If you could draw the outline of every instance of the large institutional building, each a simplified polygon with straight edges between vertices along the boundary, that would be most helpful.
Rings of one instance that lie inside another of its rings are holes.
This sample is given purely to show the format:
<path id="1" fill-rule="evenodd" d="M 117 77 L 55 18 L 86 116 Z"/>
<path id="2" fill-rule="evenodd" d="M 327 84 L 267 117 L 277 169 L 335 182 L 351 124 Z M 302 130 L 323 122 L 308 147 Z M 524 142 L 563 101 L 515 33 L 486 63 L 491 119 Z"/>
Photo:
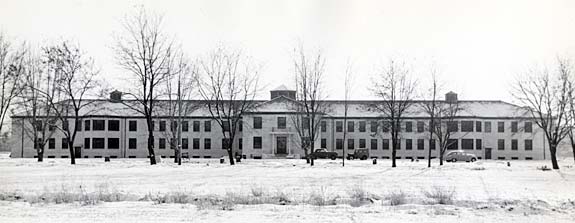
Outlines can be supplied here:
<path id="1" fill-rule="evenodd" d="M 501 101 L 485 101 L 459 100 L 460 107 L 463 108 L 452 127 L 455 131 L 451 138 L 450 150 L 463 150 L 474 154 L 482 159 L 518 160 L 546 159 L 546 142 L 543 134 L 521 107 Z M 99 100 L 91 104 L 90 112 L 84 111 L 80 128 L 74 144 L 77 158 L 144 158 L 148 156 L 147 147 L 147 129 L 144 117 L 130 109 L 116 97 L 116 100 Z M 304 152 L 299 145 L 300 140 L 292 120 L 295 92 L 283 86 L 272 91 L 270 100 L 256 101 L 258 108 L 242 116 L 242 124 L 239 128 L 239 135 L 234 143 L 234 153 L 248 158 L 294 158 L 303 157 Z M 387 159 L 391 157 L 391 143 L 389 130 L 381 126 L 382 115 L 367 108 L 378 101 L 349 101 L 347 125 L 344 125 L 344 102 L 328 100 L 329 111 L 320 124 L 318 137 L 315 143 L 315 148 L 325 148 L 343 155 L 343 148 L 350 152 L 359 148 L 369 149 L 371 158 Z M 182 150 L 191 158 L 217 158 L 228 155 L 222 148 L 224 141 L 219 125 L 211 119 L 210 112 L 203 107 L 198 108 L 186 113 L 182 123 Z M 431 145 L 433 158 L 438 156 L 438 142 L 430 144 L 429 134 L 426 130 L 429 119 L 421 106 L 424 101 L 416 101 L 402 124 L 401 146 L 397 153 L 398 157 L 404 159 L 427 159 L 427 150 Z M 12 157 L 26 157 L 31 158 L 37 156 L 33 141 L 26 133 L 26 128 L 32 128 L 27 115 L 20 114 L 12 116 Z M 173 157 L 175 152 L 170 148 L 171 130 L 170 116 L 158 115 L 154 123 L 155 137 L 154 148 L 156 155 L 164 158 Z M 64 135 L 53 127 L 53 131 L 46 145 L 44 156 L 48 158 L 68 158 L 69 154 Z M 458 100 L 455 93 L 450 92 L 446 96 L 446 100 Z M 187 101 L 186 103 L 200 103 L 202 101 Z M 344 131 L 348 132 L 344 142 L 343 138 Z"/>

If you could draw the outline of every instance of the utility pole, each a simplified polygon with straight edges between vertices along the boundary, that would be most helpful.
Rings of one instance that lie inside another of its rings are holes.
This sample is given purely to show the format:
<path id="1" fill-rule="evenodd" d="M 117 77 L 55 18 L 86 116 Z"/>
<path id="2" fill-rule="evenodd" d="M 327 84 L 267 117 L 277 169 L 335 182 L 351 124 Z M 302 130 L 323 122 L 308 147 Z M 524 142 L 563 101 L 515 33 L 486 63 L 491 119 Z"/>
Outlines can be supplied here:
<path id="1" fill-rule="evenodd" d="M 181 111 L 182 113 L 181 106 L 182 108 L 181 91 L 181 74 L 179 74 L 178 77 L 178 91 L 177 96 L 178 110 L 178 116 L 177 135 L 178 145 L 177 149 L 178 151 L 177 155 L 178 165 L 181 165 L 182 153 L 182 117 Z"/>

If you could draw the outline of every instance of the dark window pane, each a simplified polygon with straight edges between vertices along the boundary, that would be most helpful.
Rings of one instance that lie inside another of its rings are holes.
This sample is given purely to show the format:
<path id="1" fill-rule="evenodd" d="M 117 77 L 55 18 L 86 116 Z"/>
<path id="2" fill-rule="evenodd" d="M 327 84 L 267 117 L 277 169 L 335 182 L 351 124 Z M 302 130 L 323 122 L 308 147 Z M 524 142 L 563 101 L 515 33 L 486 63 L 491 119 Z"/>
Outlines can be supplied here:
<path id="1" fill-rule="evenodd" d="M 372 133 L 376 133 L 378 128 L 377 123 L 377 121 L 371 121 L 370 124 L 370 130 Z"/>
<path id="2" fill-rule="evenodd" d="M 458 121 L 448 121 L 447 124 L 447 131 L 450 132 L 458 132 Z"/>
<path id="3" fill-rule="evenodd" d="M 474 122 L 472 121 L 461 121 L 461 131 L 464 132 L 473 132 L 474 128 Z"/>
<path id="4" fill-rule="evenodd" d="M 262 117 L 253 117 L 253 128 L 256 129 L 262 129 Z"/>
<path id="5" fill-rule="evenodd" d="M 159 141 L 159 149 L 165 149 L 166 147 L 166 139 L 164 138 L 160 138 Z"/>
<path id="6" fill-rule="evenodd" d="M 51 149 L 55 149 L 55 139 L 53 138 L 49 138 L 48 141 L 48 148 Z"/>
<path id="7" fill-rule="evenodd" d="M 484 122 L 485 131 L 486 133 L 490 133 L 491 131 L 491 122 Z"/>
<path id="8" fill-rule="evenodd" d="M 182 149 L 189 149 L 189 142 L 188 138 L 182 138 Z"/>
<path id="9" fill-rule="evenodd" d="M 286 127 L 286 117 L 277 117 L 277 128 L 280 129 L 285 129 Z"/>
<path id="10" fill-rule="evenodd" d="M 67 138 L 62 138 L 61 141 L 61 145 L 62 149 L 68 149 L 68 142 Z"/>
<path id="11" fill-rule="evenodd" d="M 480 121 L 476 121 L 475 126 L 476 124 L 475 128 L 476 126 L 476 132 L 482 132 L 482 122 Z"/>
<path id="12" fill-rule="evenodd" d="M 204 121 L 204 131 L 207 132 L 211 132 L 211 120 L 208 120 Z M 199 123 L 198 124 L 199 126 Z"/>
<path id="13" fill-rule="evenodd" d="M 253 137 L 253 148 L 256 149 L 261 149 L 262 147 L 262 137 Z"/>
<path id="14" fill-rule="evenodd" d="M 371 145 L 371 149 L 373 150 L 377 150 L 378 148 L 377 149 L 378 145 L 378 142 L 377 141 L 379 140 L 375 139 L 371 139 L 370 143 Z"/>
<path id="15" fill-rule="evenodd" d="M 518 122 L 514 121 L 515 122 L 511 122 L 511 132 L 515 133 L 518 132 Z"/>
<path id="16" fill-rule="evenodd" d="M 505 148 L 505 140 L 503 139 L 498 139 L 498 150 L 504 150 Z"/>
<path id="17" fill-rule="evenodd" d="M 531 151 L 533 149 L 533 145 L 532 140 L 528 139 L 524 141 L 525 150 L 527 151 Z"/>
<path id="18" fill-rule="evenodd" d="M 120 123 L 119 120 L 108 120 L 108 131 L 119 131 L 120 126 L 119 128 Z"/>
<path id="19" fill-rule="evenodd" d="M 336 139 L 336 149 L 338 150 L 342 150 L 343 148 L 343 139 Z"/>
<path id="20" fill-rule="evenodd" d="M 456 139 L 448 139 L 447 144 L 447 149 L 450 150 L 458 150 L 459 146 L 458 145 L 458 140 Z"/>
<path id="21" fill-rule="evenodd" d="M 412 129 L 412 124 L 414 124 L 410 121 L 406 121 L 405 124 L 405 128 L 406 132 L 410 132 L 414 131 Z"/>
<path id="22" fill-rule="evenodd" d="M 348 144 L 347 142 L 348 146 L 347 149 L 349 150 L 353 150 L 354 148 L 354 139 L 348 139 Z"/>
<path id="23" fill-rule="evenodd" d="M 511 146 L 511 150 L 518 150 L 518 140 L 516 139 L 512 139 L 511 141 L 512 145 Z"/>
<path id="24" fill-rule="evenodd" d="M 382 139 L 382 150 L 389 150 L 389 139 Z"/>
<path id="25" fill-rule="evenodd" d="M 434 139 L 430 140 L 430 148 L 431 150 L 435 150 L 436 148 L 436 141 L 437 140 Z"/>
<path id="26" fill-rule="evenodd" d="M 166 129 L 166 121 L 161 120 L 160 122 L 159 120 L 159 131 L 165 131 Z"/>
<path id="27" fill-rule="evenodd" d="M 136 149 L 137 147 L 137 138 L 129 138 L 129 149 Z"/>
<path id="28" fill-rule="evenodd" d="M 482 150 L 482 139 L 476 139 L 475 142 L 475 146 L 476 150 Z"/>
<path id="29" fill-rule="evenodd" d="M 474 140 L 472 139 L 462 139 L 461 142 L 462 145 L 461 146 L 463 150 L 473 150 L 473 144 Z"/>
<path id="30" fill-rule="evenodd" d="M 341 121 L 336 121 L 336 132 L 343 132 L 343 122 Z"/>
<path id="31" fill-rule="evenodd" d="M 193 132 L 199 132 L 200 130 L 200 121 L 193 121 Z"/>
<path id="32" fill-rule="evenodd" d="M 417 142 L 417 149 L 420 150 L 424 150 L 424 139 L 418 139 Z"/>
<path id="33" fill-rule="evenodd" d="M 354 122 L 352 121 L 348 121 L 347 124 L 347 132 L 354 132 Z"/>
<path id="34" fill-rule="evenodd" d="M 359 139 L 359 148 L 366 148 L 366 140 L 364 139 Z"/>
<path id="35" fill-rule="evenodd" d="M 104 149 L 105 147 L 105 138 L 94 138 L 93 137 L 92 142 L 93 149 Z"/>
<path id="36" fill-rule="evenodd" d="M 119 138 L 108 138 L 108 149 L 119 149 Z"/>
<path id="37" fill-rule="evenodd" d="M 424 132 L 424 122 L 422 121 L 418 121 L 417 124 L 417 132 Z"/>
<path id="38" fill-rule="evenodd" d="M 528 133 L 531 133 L 532 131 L 532 122 L 525 122 L 524 125 L 524 131 Z"/>
<path id="39" fill-rule="evenodd" d="M 327 130 L 327 125 L 326 121 L 321 121 L 321 132 L 326 132 Z"/>
<path id="40" fill-rule="evenodd" d="M 96 131 L 104 131 L 105 129 L 105 120 L 94 120 L 92 121 L 94 126 L 93 125 L 93 130 Z"/>
<path id="41" fill-rule="evenodd" d="M 366 130 L 366 122 L 364 121 L 360 121 L 359 124 L 359 132 L 365 132 Z"/>
<path id="42" fill-rule="evenodd" d="M 84 148 L 86 149 L 90 149 L 91 147 L 90 138 L 84 138 Z"/>
<path id="43" fill-rule="evenodd" d="M 200 139 L 198 138 L 193 138 L 192 146 L 194 150 L 196 150 L 200 149 Z M 210 140 L 211 139 L 204 139 L 204 149 L 211 149 L 211 140 L 210 142 L 210 143 L 206 143 L 206 140 Z"/>
<path id="44" fill-rule="evenodd" d="M 137 131 L 137 121 L 133 120 L 129 121 L 129 131 Z"/>
<path id="45" fill-rule="evenodd" d="M 323 138 L 321 140 L 321 148 L 327 148 L 327 139 Z"/>
<path id="46" fill-rule="evenodd" d="M 504 131 L 504 127 L 505 129 L 504 124 L 504 122 L 498 122 L 498 131 L 499 133 L 503 133 Z"/>
<path id="47" fill-rule="evenodd" d="M 412 150 L 412 139 L 407 139 L 405 140 L 406 146 L 406 150 Z"/>

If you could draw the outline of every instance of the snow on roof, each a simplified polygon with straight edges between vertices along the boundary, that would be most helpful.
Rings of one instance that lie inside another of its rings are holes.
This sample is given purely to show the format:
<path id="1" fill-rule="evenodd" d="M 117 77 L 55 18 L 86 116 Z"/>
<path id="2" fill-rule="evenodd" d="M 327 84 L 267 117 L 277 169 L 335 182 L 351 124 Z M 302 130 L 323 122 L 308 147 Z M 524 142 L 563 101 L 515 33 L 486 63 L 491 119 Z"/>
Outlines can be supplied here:
<path id="1" fill-rule="evenodd" d="M 462 111 L 458 113 L 460 117 L 510 118 L 530 118 L 525 108 L 501 101 L 466 101 L 459 101 Z M 107 100 L 89 100 L 90 104 L 80 111 L 80 116 L 102 116 L 125 117 L 143 117 L 143 115 L 129 107 L 139 105 L 136 101 L 111 102 Z M 281 113 L 294 112 L 292 104 L 294 101 L 281 97 L 274 100 L 260 101 L 254 101 L 260 105 L 252 113 Z M 377 117 L 382 116 L 380 112 L 373 109 L 369 106 L 378 103 L 383 101 L 348 101 L 348 117 Z M 183 102 L 183 116 L 192 117 L 209 117 L 210 113 L 203 101 L 197 100 L 191 100 Z M 327 113 L 332 117 L 344 117 L 344 101 L 340 101 L 328 100 L 329 106 Z M 422 106 L 425 101 L 416 101 L 414 105 L 407 111 L 405 117 L 416 118 L 424 118 L 428 115 L 423 111 Z M 168 111 L 169 105 L 169 101 L 159 101 L 156 107 L 155 112 L 157 116 L 169 116 L 176 113 Z M 25 112 L 20 112 L 12 117 L 27 117 Z"/>

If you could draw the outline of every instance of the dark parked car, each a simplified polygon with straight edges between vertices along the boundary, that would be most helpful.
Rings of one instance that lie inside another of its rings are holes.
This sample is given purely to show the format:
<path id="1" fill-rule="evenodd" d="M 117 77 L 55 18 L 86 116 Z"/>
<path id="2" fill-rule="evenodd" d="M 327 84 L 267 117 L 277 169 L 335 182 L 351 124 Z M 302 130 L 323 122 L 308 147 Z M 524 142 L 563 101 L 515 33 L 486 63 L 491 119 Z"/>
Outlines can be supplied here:
<path id="1" fill-rule="evenodd" d="M 347 159 L 349 160 L 358 159 L 364 160 L 368 159 L 369 155 L 369 150 L 367 149 L 357 149 L 352 153 L 347 155 Z"/>
<path id="2" fill-rule="evenodd" d="M 464 161 L 469 162 L 475 162 L 477 159 L 477 157 L 473 154 L 462 151 L 451 151 L 453 152 L 449 152 L 444 158 L 445 161 L 450 162 Z"/>
<path id="3" fill-rule="evenodd" d="M 323 159 L 328 158 L 333 160 L 337 159 L 337 153 L 335 152 L 330 152 L 326 150 L 328 149 L 321 148 L 323 149 L 318 149 L 314 152 L 309 155 L 310 157 L 310 158 L 314 159 L 323 158 Z"/>

